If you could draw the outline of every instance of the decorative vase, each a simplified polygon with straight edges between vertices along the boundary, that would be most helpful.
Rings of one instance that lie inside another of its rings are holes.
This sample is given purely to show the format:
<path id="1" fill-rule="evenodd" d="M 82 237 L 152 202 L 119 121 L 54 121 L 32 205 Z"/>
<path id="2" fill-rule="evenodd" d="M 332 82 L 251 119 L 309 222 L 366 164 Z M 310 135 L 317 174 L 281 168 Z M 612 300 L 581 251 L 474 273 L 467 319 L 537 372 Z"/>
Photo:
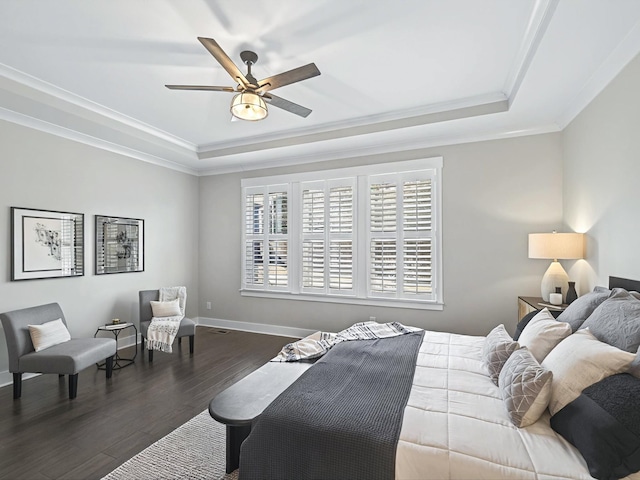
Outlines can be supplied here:
<path id="1" fill-rule="evenodd" d="M 577 293 L 575 287 L 575 282 L 569 281 L 568 284 L 568 288 L 566 296 L 566 304 L 570 304 L 577 299 Z"/>

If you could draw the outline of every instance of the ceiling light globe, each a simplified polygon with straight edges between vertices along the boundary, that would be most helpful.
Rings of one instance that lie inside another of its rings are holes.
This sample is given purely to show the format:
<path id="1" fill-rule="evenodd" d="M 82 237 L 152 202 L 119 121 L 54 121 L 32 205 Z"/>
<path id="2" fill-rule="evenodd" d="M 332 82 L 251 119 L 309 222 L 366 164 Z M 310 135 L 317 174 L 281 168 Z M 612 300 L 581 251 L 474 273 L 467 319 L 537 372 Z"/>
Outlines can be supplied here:
<path id="1" fill-rule="evenodd" d="M 240 119 L 250 121 L 257 121 L 266 118 L 268 114 L 267 107 L 263 99 L 259 95 L 248 92 L 242 92 L 234 97 L 232 101 L 230 110 L 233 116 Z"/>

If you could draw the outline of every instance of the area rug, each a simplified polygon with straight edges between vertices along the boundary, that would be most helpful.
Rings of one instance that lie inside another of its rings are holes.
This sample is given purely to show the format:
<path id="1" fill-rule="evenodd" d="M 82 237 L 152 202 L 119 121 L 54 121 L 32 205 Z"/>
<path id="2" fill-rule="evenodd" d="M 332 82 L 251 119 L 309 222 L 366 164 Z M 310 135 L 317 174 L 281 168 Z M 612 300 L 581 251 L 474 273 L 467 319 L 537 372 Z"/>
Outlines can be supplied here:
<path id="1" fill-rule="evenodd" d="M 238 471 L 225 475 L 225 427 L 211 418 L 207 410 L 201 413 L 186 423 L 148 447 L 138 454 L 104 477 L 102 480 L 170 480 L 177 479 L 200 480 L 237 480 Z"/>

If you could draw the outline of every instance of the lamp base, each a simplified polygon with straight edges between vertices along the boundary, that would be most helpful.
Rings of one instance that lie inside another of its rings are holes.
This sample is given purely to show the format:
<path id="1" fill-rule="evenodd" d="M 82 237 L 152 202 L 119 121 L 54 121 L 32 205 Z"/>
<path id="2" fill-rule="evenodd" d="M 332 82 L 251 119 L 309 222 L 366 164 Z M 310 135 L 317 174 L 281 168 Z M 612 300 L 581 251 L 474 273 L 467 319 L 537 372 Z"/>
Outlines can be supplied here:
<path id="1" fill-rule="evenodd" d="M 549 302 L 551 293 L 555 293 L 556 287 L 560 287 L 564 299 L 568 286 L 568 276 L 566 272 L 558 261 L 553 261 L 543 276 L 541 284 L 541 295 L 544 301 Z"/>

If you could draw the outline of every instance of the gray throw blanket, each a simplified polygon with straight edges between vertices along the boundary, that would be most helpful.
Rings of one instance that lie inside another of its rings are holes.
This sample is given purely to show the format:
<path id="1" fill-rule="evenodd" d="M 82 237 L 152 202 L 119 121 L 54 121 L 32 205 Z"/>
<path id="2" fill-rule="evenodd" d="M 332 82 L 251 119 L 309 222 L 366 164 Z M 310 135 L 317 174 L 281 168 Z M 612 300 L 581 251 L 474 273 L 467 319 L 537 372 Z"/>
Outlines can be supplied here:
<path id="1" fill-rule="evenodd" d="M 393 479 L 395 475 L 395 456 L 404 411 L 412 384 L 418 352 L 425 331 L 415 333 L 384 339 L 343 342 L 334 347 L 266 408 L 253 425 L 251 433 L 241 446 L 239 477 L 242 480 L 267 479 Z"/>

